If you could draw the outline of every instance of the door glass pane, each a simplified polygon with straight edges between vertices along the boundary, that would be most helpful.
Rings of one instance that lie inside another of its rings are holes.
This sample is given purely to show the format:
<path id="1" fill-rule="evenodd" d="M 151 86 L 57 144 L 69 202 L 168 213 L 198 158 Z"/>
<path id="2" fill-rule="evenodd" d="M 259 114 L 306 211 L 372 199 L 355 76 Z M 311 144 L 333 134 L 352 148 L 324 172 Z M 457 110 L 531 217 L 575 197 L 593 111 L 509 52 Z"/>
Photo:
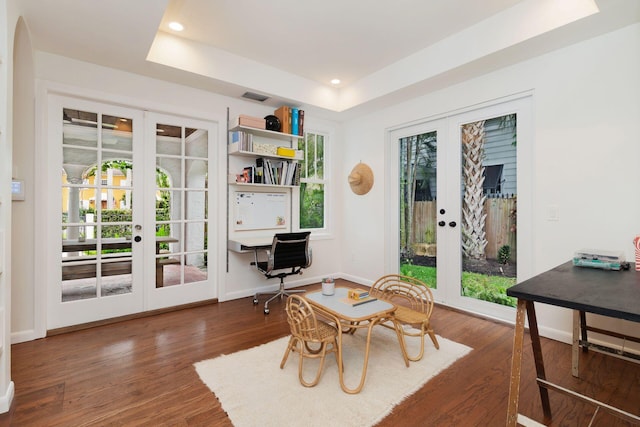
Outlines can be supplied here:
<path id="1" fill-rule="evenodd" d="M 206 191 L 185 191 L 185 209 L 186 213 L 185 218 L 188 220 L 199 220 L 206 219 L 207 212 L 206 211 Z"/>
<path id="2" fill-rule="evenodd" d="M 186 141 L 185 152 L 186 156 L 193 157 L 198 157 L 206 159 L 208 156 L 208 134 L 206 130 L 201 130 L 189 128 L 185 128 L 186 137 Z"/>
<path id="3" fill-rule="evenodd" d="M 156 288 L 174 286 L 203 281 L 207 279 L 207 216 L 208 190 L 208 152 L 209 136 L 206 130 L 162 124 L 157 124 L 156 129 L 156 235 L 158 242 L 156 249 Z"/>
<path id="4" fill-rule="evenodd" d="M 182 127 L 163 124 L 157 124 L 156 129 L 156 153 L 160 155 L 182 155 Z"/>
<path id="5" fill-rule="evenodd" d="M 473 298 L 504 305 L 515 306 L 515 299 L 506 296 L 506 289 L 516 283 L 517 252 L 516 205 L 517 196 L 516 151 L 517 140 L 516 129 L 516 114 L 465 124 L 461 126 L 462 183 L 461 240 L 462 263 L 461 294 Z"/>
<path id="6" fill-rule="evenodd" d="M 435 131 L 399 139 L 400 169 L 400 262 L 401 274 L 418 278 L 432 288 L 437 288 L 436 277 L 436 202 L 437 180 L 437 135 Z"/>
<path id="7" fill-rule="evenodd" d="M 103 147 L 116 150 L 132 151 L 133 148 L 131 135 L 132 133 L 132 119 L 123 117 L 117 117 L 106 115 L 102 115 L 102 124 L 103 132 L 102 143 Z"/>
<path id="8" fill-rule="evenodd" d="M 131 198 L 133 165 L 132 158 L 132 119 L 70 109 L 63 109 L 62 220 L 62 302 L 94 298 L 131 292 L 132 251 L 131 246 L 132 222 L 132 202 Z"/>
<path id="9" fill-rule="evenodd" d="M 65 108 L 63 111 L 63 145 L 71 145 L 83 147 L 97 147 L 98 140 L 97 133 L 97 123 L 98 117 L 97 113 L 69 109 Z"/>

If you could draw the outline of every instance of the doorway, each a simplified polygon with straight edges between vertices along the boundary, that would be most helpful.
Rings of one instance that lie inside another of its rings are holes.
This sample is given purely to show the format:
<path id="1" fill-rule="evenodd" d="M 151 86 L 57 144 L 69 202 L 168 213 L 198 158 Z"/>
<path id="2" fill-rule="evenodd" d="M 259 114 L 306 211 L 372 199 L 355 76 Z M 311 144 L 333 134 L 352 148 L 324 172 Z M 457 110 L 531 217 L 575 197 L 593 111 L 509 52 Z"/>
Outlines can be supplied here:
<path id="1" fill-rule="evenodd" d="M 48 142 L 52 147 L 51 168 L 47 180 L 51 188 L 46 218 L 58 232 L 51 239 L 51 253 L 57 254 L 47 286 L 48 313 L 47 328 L 52 329 L 212 298 L 217 294 L 209 266 L 209 212 L 215 211 L 209 192 L 209 177 L 214 176 L 210 154 L 218 133 L 215 123 L 150 113 L 139 110 L 55 95 L 49 97 Z"/>
<path id="2" fill-rule="evenodd" d="M 526 208 L 531 202 L 521 194 L 530 194 L 531 179 L 529 175 L 530 125 L 529 102 L 526 98 L 488 106 L 391 131 L 389 151 L 397 166 L 391 172 L 390 203 L 397 207 L 397 214 L 391 216 L 396 223 L 395 236 L 391 235 L 394 225 L 389 226 L 388 238 L 397 242 L 397 259 L 387 261 L 390 270 L 421 279 L 431 288 L 437 300 L 456 307 L 498 318 L 510 319 L 515 301 L 506 296 L 506 289 L 518 282 L 523 254 L 529 252 L 531 230 L 526 219 L 531 213 L 525 212 L 523 222 L 522 203 Z"/>

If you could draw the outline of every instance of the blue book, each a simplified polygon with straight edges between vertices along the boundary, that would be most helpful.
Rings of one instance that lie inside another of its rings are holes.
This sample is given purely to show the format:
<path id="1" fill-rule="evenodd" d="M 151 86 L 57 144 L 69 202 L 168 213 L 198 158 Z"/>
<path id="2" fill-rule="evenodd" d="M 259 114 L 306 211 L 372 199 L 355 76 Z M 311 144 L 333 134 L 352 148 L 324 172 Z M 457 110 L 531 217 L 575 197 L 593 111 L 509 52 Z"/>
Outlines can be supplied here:
<path id="1" fill-rule="evenodd" d="M 291 111 L 291 119 L 292 117 L 291 126 L 291 134 L 296 135 L 298 135 L 299 119 L 298 109 L 296 108 L 292 108 Z"/>

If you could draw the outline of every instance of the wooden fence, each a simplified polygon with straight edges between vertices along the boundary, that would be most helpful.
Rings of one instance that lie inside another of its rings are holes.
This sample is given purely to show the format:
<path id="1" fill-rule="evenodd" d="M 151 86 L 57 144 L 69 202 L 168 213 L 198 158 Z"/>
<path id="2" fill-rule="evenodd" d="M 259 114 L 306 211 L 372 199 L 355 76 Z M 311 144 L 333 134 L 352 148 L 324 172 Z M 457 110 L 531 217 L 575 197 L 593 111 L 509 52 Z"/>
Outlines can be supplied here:
<path id="1" fill-rule="evenodd" d="M 509 245 L 511 249 L 510 262 L 516 262 L 517 258 L 516 248 L 517 244 L 515 228 L 516 218 L 514 213 L 516 208 L 516 197 L 507 198 L 487 198 L 485 205 L 486 220 L 485 225 L 486 238 L 488 243 L 485 249 L 487 259 L 496 259 L 499 248 L 504 245 Z M 437 216 L 436 201 L 415 201 L 412 232 L 412 243 L 422 243 L 431 244 L 436 243 Z"/>

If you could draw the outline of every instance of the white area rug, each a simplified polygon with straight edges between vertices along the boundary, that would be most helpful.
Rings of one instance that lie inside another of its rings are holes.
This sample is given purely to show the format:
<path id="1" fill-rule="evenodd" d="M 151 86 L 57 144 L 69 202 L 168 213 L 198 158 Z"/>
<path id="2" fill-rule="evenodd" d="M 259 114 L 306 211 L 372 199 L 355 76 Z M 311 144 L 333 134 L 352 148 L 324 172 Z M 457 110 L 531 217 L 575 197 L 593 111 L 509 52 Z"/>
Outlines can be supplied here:
<path id="1" fill-rule="evenodd" d="M 405 366 L 395 332 L 377 326 L 373 332 L 370 356 L 365 384 L 361 393 L 354 395 L 344 393 L 340 388 L 335 357 L 331 353 L 327 356 L 324 372 L 317 386 L 310 388 L 302 386 L 298 379 L 298 353 L 291 354 L 284 369 L 280 370 L 279 365 L 287 345 L 288 336 L 244 351 L 199 362 L 194 365 L 203 382 L 213 391 L 235 427 L 276 426 L 372 426 L 391 412 L 392 408 L 417 390 L 430 379 L 472 350 L 468 347 L 439 337 L 440 350 L 436 350 L 427 336 L 425 356 L 420 362 L 411 362 L 409 369 Z M 346 385 L 352 388 L 358 385 L 362 368 L 366 330 L 360 330 L 354 336 L 344 335 L 343 341 Z M 305 368 L 308 372 L 307 379 L 312 378 L 316 361 L 305 361 Z M 413 355 L 416 349 L 417 339 L 410 339 L 408 343 Z"/>

